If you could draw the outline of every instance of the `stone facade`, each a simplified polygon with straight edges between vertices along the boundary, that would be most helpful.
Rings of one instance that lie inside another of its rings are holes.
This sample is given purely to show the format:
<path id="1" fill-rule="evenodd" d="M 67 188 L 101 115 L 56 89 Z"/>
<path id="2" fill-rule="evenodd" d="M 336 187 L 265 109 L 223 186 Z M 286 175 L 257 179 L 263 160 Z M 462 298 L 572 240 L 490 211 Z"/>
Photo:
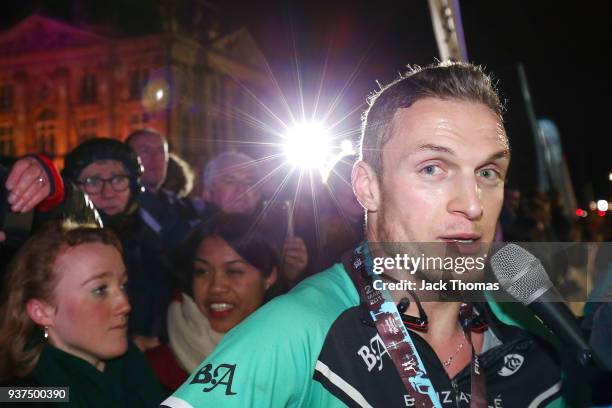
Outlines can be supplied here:
<path id="1" fill-rule="evenodd" d="M 270 82 L 264 71 L 265 62 L 252 37 L 243 29 L 218 38 L 205 46 L 192 39 L 177 34 L 163 33 L 140 37 L 112 38 L 69 25 L 43 16 L 33 15 L 0 34 L 0 155 L 21 155 L 32 152 L 47 153 L 61 166 L 64 155 L 85 139 L 97 136 L 107 136 L 123 140 L 132 130 L 143 127 L 156 129 L 167 136 L 173 150 L 199 168 L 210 155 L 224 148 L 223 143 L 228 140 L 252 142 L 259 138 L 255 128 L 236 118 L 235 111 L 257 116 L 256 102 L 249 94 L 265 94 Z"/>

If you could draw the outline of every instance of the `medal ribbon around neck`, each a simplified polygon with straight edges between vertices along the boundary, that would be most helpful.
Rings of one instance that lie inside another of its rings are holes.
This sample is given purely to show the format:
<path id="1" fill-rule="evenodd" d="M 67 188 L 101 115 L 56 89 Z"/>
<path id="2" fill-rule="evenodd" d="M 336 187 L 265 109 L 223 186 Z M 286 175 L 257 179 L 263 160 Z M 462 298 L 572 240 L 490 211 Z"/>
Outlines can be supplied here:
<path id="1" fill-rule="evenodd" d="M 396 305 L 388 290 L 379 291 L 373 287 L 376 281 L 382 282 L 380 276 L 372 273 L 373 264 L 367 243 L 363 243 L 355 251 L 350 259 L 349 265 L 353 276 L 358 283 L 360 291 L 387 351 L 408 393 L 414 398 L 416 407 L 428 407 L 443 408 L 409 332 L 404 325 Z M 472 397 L 470 403 L 470 408 L 487 408 L 483 370 L 479 365 L 478 357 L 472 345 L 468 325 L 463 323 L 471 320 L 473 311 L 471 307 L 462 308 L 460 315 L 460 320 L 468 342 L 472 350 L 471 367 L 471 389 Z"/>

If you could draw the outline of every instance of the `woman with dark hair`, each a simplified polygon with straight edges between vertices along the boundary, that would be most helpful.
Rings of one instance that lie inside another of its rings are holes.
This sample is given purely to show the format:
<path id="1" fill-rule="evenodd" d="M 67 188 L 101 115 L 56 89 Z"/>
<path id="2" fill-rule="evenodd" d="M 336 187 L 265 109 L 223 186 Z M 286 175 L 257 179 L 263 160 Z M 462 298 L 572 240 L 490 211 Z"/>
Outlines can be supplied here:
<path id="1" fill-rule="evenodd" d="M 127 320 L 130 307 L 125 291 L 127 277 L 123 261 L 121 244 L 111 230 L 95 227 L 56 222 L 45 226 L 25 243 L 9 265 L 0 318 L 0 379 L 7 385 L 21 385 L 49 387 L 68 387 L 71 407 L 156 407 L 163 397 L 163 391 L 138 349 L 127 339 Z"/>
<path id="2" fill-rule="evenodd" d="M 170 304 L 168 315 L 168 344 L 147 351 L 146 355 L 164 386 L 171 390 L 178 388 L 205 357 L 211 353 L 223 335 L 251 314 L 267 300 L 277 279 L 279 267 L 279 256 L 257 228 L 251 228 L 250 217 L 235 215 L 220 215 L 211 222 L 196 229 L 179 252 L 178 261 L 180 268 L 183 294 Z"/>
<path id="3" fill-rule="evenodd" d="M 142 171 L 138 158 L 133 150 L 127 145 L 117 140 L 106 138 L 94 138 L 84 142 L 66 156 L 63 175 L 72 180 L 87 194 L 100 214 L 105 227 L 111 228 L 119 237 L 124 248 L 124 257 L 130 281 L 128 294 L 132 309 L 129 322 L 129 332 L 135 342 L 143 351 L 166 340 L 166 317 L 167 308 L 177 284 L 172 271 L 171 263 L 157 234 L 140 217 L 139 210 L 142 188 L 140 182 Z"/>

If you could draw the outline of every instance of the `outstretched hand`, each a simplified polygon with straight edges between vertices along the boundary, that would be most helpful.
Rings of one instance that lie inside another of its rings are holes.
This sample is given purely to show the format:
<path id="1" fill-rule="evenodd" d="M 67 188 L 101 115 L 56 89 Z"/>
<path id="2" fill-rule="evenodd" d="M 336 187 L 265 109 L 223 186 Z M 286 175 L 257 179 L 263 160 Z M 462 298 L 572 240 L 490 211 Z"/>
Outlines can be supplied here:
<path id="1" fill-rule="evenodd" d="M 46 199 L 51 194 L 51 185 L 47 174 L 44 169 L 42 164 L 32 157 L 26 157 L 16 161 L 7 178 L 5 185 L 9 193 L 8 197 L 8 201 L 11 206 L 11 210 L 15 212 L 26 212 L 31 210 L 37 205 Z"/>

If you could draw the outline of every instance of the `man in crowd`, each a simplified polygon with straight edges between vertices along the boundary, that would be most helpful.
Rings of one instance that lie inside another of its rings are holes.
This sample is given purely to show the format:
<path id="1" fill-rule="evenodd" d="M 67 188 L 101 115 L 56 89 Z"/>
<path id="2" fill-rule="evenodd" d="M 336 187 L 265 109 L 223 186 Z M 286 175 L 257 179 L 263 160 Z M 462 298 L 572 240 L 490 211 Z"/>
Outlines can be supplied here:
<path id="1" fill-rule="evenodd" d="M 194 208 L 188 198 L 180 198 L 174 194 L 161 188 L 166 179 L 169 159 L 168 144 L 164 136 L 152 129 L 140 129 L 132 132 L 125 141 L 137 154 L 143 167 L 141 182 L 145 189 L 141 197 L 141 204 L 140 213 L 142 218 L 152 230 L 158 234 L 167 248 L 172 249 L 184 239 L 191 229 L 198 221 L 198 217 Z"/>
<path id="2" fill-rule="evenodd" d="M 373 276 L 370 249 L 377 243 L 452 243 L 465 248 L 492 242 L 503 199 L 504 180 L 509 164 L 509 147 L 501 116 L 502 107 L 489 79 L 477 66 L 461 63 L 444 63 L 413 71 L 386 86 L 372 98 L 363 123 L 360 158 L 353 167 L 352 187 L 366 214 L 366 242 L 345 257 L 345 261 L 300 283 L 290 294 L 276 298 L 230 332 L 180 389 L 161 405 L 172 407 L 206 406 L 225 407 L 261 406 L 318 407 L 358 406 L 365 407 L 478 407 L 497 406 L 512 407 L 543 406 L 560 397 L 560 367 L 550 346 L 523 330 L 500 322 L 501 310 L 488 303 L 462 305 L 455 301 L 422 302 L 408 290 L 378 291 L 372 281 L 395 282 L 401 279 L 428 282 L 426 270 L 414 275 L 395 269 L 382 276 Z"/>
<path id="3" fill-rule="evenodd" d="M 141 182 L 148 192 L 157 193 L 162 185 L 166 177 L 169 154 L 167 141 L 161 134 L 151 129 L 141 129 L 133 132 L 127 137 L 126 142 L 137 154 L 144 169 L 141 179 Z"/>
<path id="4" fill-rule="evenodd" d="M 262 196 L 258 184 L 261 180 L 256 162 L 246 154 L 232 151 L 228 151 L 220 154 L 211 160 L 204 169 L 203 178 L 203 189 L 202 196 L 206 203 L 225 213 L 251 215 L 266 223 L 272 240 L 281 242 L 283 257 L 283 266 L 282 277 L 287 286 L 292 286 L 300 277 L 308 263 L 308 251 L 304 241 L 301 237 L 288 234 L 286 230 L 280 230 L 279 225 L 286 227 L 286 220 L 279 219 L 279 214 L 269 212 L 269 208 L 263 208 Z"/>

